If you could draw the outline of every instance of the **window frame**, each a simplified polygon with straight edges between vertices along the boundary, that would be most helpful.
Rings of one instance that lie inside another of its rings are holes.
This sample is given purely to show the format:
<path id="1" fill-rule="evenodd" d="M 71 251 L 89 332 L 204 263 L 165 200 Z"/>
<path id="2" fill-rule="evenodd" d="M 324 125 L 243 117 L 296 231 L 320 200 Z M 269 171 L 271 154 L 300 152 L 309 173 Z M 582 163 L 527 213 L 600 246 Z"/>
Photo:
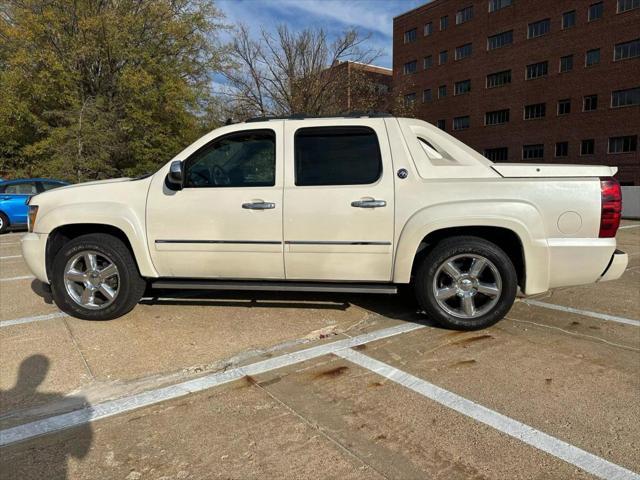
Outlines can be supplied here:
<path id="1" fill-rule="evenodd" d="M 537 160 L 544 159 L 544 144 L 526 144 L 522 146 L 522 160 Z M 540 150 L 542 153 L 542 155 L 538 157 L 539 156 L 533 157 L 525 157 L 525 151 L 526 149 L 530 149 L 527 151 Z"/>
<path id="2" fill-rule="evenodd" d="M 559 73 L 567 73 L 572 71 L 573 70 L 574 62 L 573 63 L 574 55 L 572 54 L 568 54 L 570 55 L 565 55 L 560 57 L 559 64 Z M 570 68 L 566 69 L 563 70 L 563 60 L 569 60 L 570 66 Z"/>
<path id="3" fill-rule="evenodd" d="M 585 139 L 581 140 L 580 145 L 580 156 L 586 156 L 595 155 L 595 139 L 591 138 L 593 139 Z M 586 143 L 584 142 L 591 142 L 590 144 L 592 148 L 592 152 L 584 153 L 584 147 Z"/>
<path id="4" fill-rule="evenodd" d="M 567 99 L 562 99 L 558 100 L 557 105 L 557 116 L 565 116 L 570 114 L 571 112 L 571 99 L 569 98 Z M 560 109 L 561 105 L 565 105 L 563 104 L 568 104 L 568 111 L 564 112 L 561 112 Z"/>
<path id="5" fill-rule="evenodd" d="M 454 117 L 452 123 L 452 130 L 454 131 L 458 131 L 465 130 L 470 128 L 470 116 L 468 115 L 462 115 L 464 116 Z M 461 126 L 456 126 L 457 122 L 461 122 L 465 124 Z"/>
<path id="6" fill-rule="evenodd" d="M 583 106 L 582 111 L 585 112 L 590 112 L 597 111 L 598 107 L 598 95 L 596 94 L 591 94 L 589 95 L 584 95 L 583 98 Z M 591 103 L 595 98 L 595 106 L 596 107 L 587 109 L 587 102 Z"/>
<path id="7" fill-rule="evenodd" d="M 569 142 L 567 141 L 563 141 L 561 142 L 556 142 L 555 147 L 554 157 L 557 158 L 564 158 L 569 156 Z M 564 148 L 564 154 L 560 155 L 558 153 L 558 147 L 562 145 Z"/>
<path id="8" fill-rule="evenodd" d="M 575 27 L 577 24 L 577 12 L 574 8 L 574 10 L 567 11 L 562 13 L 561 20 L 561 30 L 566 30 Z M 568 25 L 565 24 L 565 21 L 567 18 L 572 18 L 573 23 Z M 566 16 L 571 15 L 571 17 Z"/>
<path id="9" fill-rule="evenodd" d="M 608 138 L 607 151 L 608 154 L 615 154 L 613 155 L 623 154 L 634 153 L 638 151 L 638 135 L 620 135 L 622 136 L 610 137 Z M 612 151 L 611 146 L 613 140 L 622 140 L 622 150 L 618 151 Z M 630 147 L 628 150 L 624 150 L 625 143 L 627 139 L 634 139 L 634 141 L 630 143 Z M 635 148 L 631 150 L 631 143 Z"/>
<path id="10" fill-rule="evenodd" d="M 640 0 L 617 0 L 616 5 L 616 14 L 619 14 L 634 10 L 638 8 L 640 8 Z M 631 3 L 631 6 L 625 9 L 624 10 L 620 8 L 621 4 L 621 2 L 637 2 L 639 4 L 635 5 Z"/>
<path id="11" fill-rule="evenodd" d="M 487 51 L 492 51 L 498 49 L 507 47 L 513 44 L 513 29 L 511 29 L 494 34 L 487 37 Z M 502 39 L 508 35 L 510 40 L 507 42 L 503 42 Z M 492 47 L 492 39 L 496 39 L 496 45 Z"/>
<path id="12" fill-rule="evenodd" d="M 501 10 L 510 6 L 513 4 L 513 0 L 488 0 L 488 13 L 493 13 L 497 11 Z M 502 4 L 502 2 L 504 2 L 507 4 Z"/>
<path id="13" fill-rule="evenodd" d="M 496 126 L 503 125 L 509 123 L 510 119 L 510 109 L 502 109 L 498 110 L 489 111 L 485 112 L 485 123 L 484 121 L 485 126 Z M 499 120 L 495 122 L 489 122 L 490 116 L 493 116 Z"/>
<path id="14" fill-rule="evenodd" d="M 474 18 L 474 13 L 473 4 L 472 4 L 458 10 L 456 13 L 455 20 L 456 25 L 461 25 L 470 21 Z"/>
<path id="15" fill-rule="evenodd" d="M 358 186 L 373 185 L 379 182 L 383 175 L 384 169 L 382 154 L 382 150 L 380 146 L 380 140 L 377 133 L 374 128 L 366 125 L 359 125 L 322 126 L 306 127 L 301 127 L 296 130 L 293 137 L 293 146 L 294 150 L 293 161 L 293 181 L 296 188 L 338 187 L 353 186 Z M 300 132 L 307 130 L 319 130 L 336 131 L 350 129 L 360 129 L 368 132 L 374 135 L 377 147 L 378 159 L 378 174 L 374 181 L 366 183 L 341 183 L 302 185 L 298 184 L 298 161 L 296 144 L 296 140 Z"/>
<path id="16" fill-rule="evenodd" d="M 587 20 L 588 22 L 592 22 L 603 18 L 604 12 L 604 3 L 605 2 L 601 1 L 600 2 L 596 2 L 592 4 L 590 4 L 587 10 Z M 594 8 L 595 7 L 600 7 L 599 10 L 599 16 L 595 17 L 592 17 L 592 8 Z"/>
<path id="17" fill-rule="evenodd" d="M 614 45 L 614 49 L 613 60 L 615 62 L 627 60 L 640 57 L 640 37 L 626 42 L 622 42 Z M 620 51 L 623 53 L 626 47 L 630 55 L 626 56 L 621 56 L 617 58 L 618 49 L 624 49 Z M 636 55 L 631 55 L 632 51 L 633 52 L 632 48 L 634 43 L 638 43 L 635 49 Z"/>
<path id="18" fill-rule="evenodd" d="M 189 155 L 183 162 L 184 181 L 183 188 L 192 188 L 196 189 L 203 188 L 274 188 L 277 184 L 277 171 L 278 163 L 277 146 L 278 136 L 276 130 L 271 128 L 257 128 L 253 129 L 239 130 L 222 135 L 213 139 Z M 259 132 L 263 133 L 268 132 L 273 135 L 274 145 L 274 167 L 273 184 L 269 185 L 245 185 L 241 186 L 229 185 L 209 185 L 193 186 L 187 184 L 189 164 L 191 160 L 203 151 L 207 149 L 216 143 L 230 137 L 251 133 L 257 133 Z"/>
<path id="19" fill-rule="evenodd" d="M 413 28 L 405 31 L 403 37 L 403 44 L 409 44 L 414 42 L 417 41 L 417 28 Z"/>
<path id="20" fill-rule="evenodd" d="M 525 80 L 533 80 L 541 78 L 548 76 L 549 70 L 549 62 L 545 60 L 546 61 L 538 62 L 526 65 L 525 70 Z M 530 68 L 535 68 L 536 74 L 538 71 L 538 67 L 543 67 L 544 73 L 534 76 L 529 76 Z"/>
<path id="21" fill-rule="evenodd" d="M 544 19 L 529 23 L 527 26 L 527 39 L 531 39 L 538 38 L 545 35 L 549 34 L 551 31 L 551 19 L 549 18 Z M 547 26 L 546 30 L 541 33 L 536 33 L 535 28 L 540 25 L 545 25 Z"/>
<path id="22" fill-rule="evenodd" d="M 623 108 L 632 107 L 640 105 L 640 86 L 626 89 L 615 90 L 611 92 L 611 105 L 610 103 L 611 108 Z M 639 99 L 638 103 L 622 104 L 614 105 L 614 99 L 616 94 L 621 94 L 625 95 L 630 94 L 636 90 L 638 95 Z"/>
<path id="23" fill-rule="evenodd" d="M 545 101 L 540 103 L 525 105 L 523 110 L 523 120 L 528 121 L 533 120 L 537 120 L 542 119 L 546 117 L 546 105 Z M 527 109 L 532 109 L 536 113 L 541 112 L 541 115 L 531 116 L 527 117 Z"/>
<path id="24" fill-rule="evenodd" d="M 454 82 L 454 96 L 456 96 L 468 94 L 471 92 L 471 79 L 465 79 L 465 80 Z M 458 86 L 467 85 L 468 83 L 468 89 L 463 91 L 458 91 Z"/>
<path id="25" fill-rule="evenodd" d="M 589 68 L 594 67 L 600 64 L 601 57 L 600 48 L 595 48 L 593 49 L 587 50 L 585 53 L 585 68 Z M 589 63 L 589 55 L 592 54 L 596 54 L 597 56 L 596 61 L 591 63 Z"/>
<path id="26" fill-rule="evenodd" d="M 503 87 L 512 83 L 512 69 L 491 73 L 486 75 L 486 80 L 485 84 L 487 89 Z M 507 78 L 507 72 L 508 74 L 508 81 L 498 84 L 493 85 L 489 85 L 490 81 L 490 77 L 497 79 L 499 78 L 503 79 Z"/>
<path id="27" fill-rule="evenodd" d="M 473 50 L 472 43 L 471 42 L 455 47 L 454 56 L 454 61 L 459 61 L 472 56 Z"/>
<path id="28" fill-rule="evenodd" d="M 509 151 L 508 147 L 494 147 L 492 148 L 485 148 L 483 151 L 483 156 L 489 160 L 495 163 L 500 162 L 508 162 L 509 158 Z M 490 152 L 494 153 L 498 153 L 499 150 L 500 154 L 504 152 L 506 154 L 504 158 L 491 158 L 487 156 L 487 153 Z"/>
<path id="29" fill-rule="evenodd" d="M 423 36 L 429 36 L 433 34 L 434 32 L 433 27 L 433 23 L 434 22 L 430 21 L 426 23 L 425 22 L 423 29 Z"/>

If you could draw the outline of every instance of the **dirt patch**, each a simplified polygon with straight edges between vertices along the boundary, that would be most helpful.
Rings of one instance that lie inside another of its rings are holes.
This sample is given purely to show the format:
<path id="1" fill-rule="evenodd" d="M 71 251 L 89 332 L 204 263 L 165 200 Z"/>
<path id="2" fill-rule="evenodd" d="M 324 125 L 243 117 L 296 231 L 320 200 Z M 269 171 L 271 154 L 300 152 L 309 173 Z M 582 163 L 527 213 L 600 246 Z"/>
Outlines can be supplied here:
<path id="1" fill-rule="evenodd" d="M 317 373 L 314 377 L 315 378 L 335 378 L 344 374 L 349 368 L 348 366 L 339 366 L 328 370 Z"/>
<path id="2" fill-rule="evenodd" d="M 493 339 L 494 337 L 493 335 L 487 334 L 482 334 L 484 335 L 480 335 L 472 337 L 465 338 L 454 342 L 451 342 L 450 345 L 457 345 L 464 346 L 480 341 L 484 340 Z"/>

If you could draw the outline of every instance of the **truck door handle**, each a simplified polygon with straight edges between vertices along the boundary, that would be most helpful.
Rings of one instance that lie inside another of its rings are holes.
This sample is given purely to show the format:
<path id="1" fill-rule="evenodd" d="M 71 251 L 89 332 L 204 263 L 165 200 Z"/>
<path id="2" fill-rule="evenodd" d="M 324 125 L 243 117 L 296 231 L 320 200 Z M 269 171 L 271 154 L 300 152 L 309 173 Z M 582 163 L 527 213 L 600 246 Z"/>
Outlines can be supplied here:
<path id="1" fill-rule="evenodd" d="M 362 208 L 377 208 L 386 206 L 386 201 L 382 200 L 368 199 L 363 200 L 359 200 L 351 202 L 351 207 Z"/>
<path id="2" fill-rule="evenodd" d="M 256 201 L 254 202 L 243 203 L 242 206 L 243 209 L 261 210 L 274 209 L 276 204 L 272 202 Z"/>

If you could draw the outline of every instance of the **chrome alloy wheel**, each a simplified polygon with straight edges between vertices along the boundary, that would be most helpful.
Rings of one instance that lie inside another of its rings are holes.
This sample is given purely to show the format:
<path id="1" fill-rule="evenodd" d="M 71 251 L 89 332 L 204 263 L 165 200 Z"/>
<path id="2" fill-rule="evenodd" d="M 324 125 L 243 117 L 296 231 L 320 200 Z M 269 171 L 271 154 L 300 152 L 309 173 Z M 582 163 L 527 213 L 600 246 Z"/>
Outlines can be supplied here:
<path id="1" fill-rule="evenodd" d="M 77 304 L 85 308 L 95 310 L 103 309 L 111 305 L 116 298 L 120 288 L 120 279 L 118 269 L 111 259 L 103 254 L 95 251 L 84 251 L 75 255 L 67 262 L 64 272 L 64 282 L 67 293 Z"/>
<path id="2" fill-rule="evenodd" d="M 451 315 L 462 319 L 475 319 L 489 312 L 498 302 L 502 289 L 502 282 L 500 274 L 494 264 L 488 259 L 480 255 L 468 253 L 451 257 L 441 264 L 434 277 L 433 284 L 433 292 L 438 306 Z"/>

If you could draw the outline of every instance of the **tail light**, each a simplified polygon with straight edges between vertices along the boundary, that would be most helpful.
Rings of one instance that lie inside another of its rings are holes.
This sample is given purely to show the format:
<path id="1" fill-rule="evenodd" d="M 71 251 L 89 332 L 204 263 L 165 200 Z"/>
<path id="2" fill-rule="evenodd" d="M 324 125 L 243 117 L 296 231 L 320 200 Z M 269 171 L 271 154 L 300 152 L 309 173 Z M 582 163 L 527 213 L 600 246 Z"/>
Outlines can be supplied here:
<path id="1" fill-rule="evenodd" d="M 600 178 L 601 194 L 601 217 L 599 233 L 599 238 L 608 238 L 615 237 L 617 231 L 620 223 L 622 207 L 621 189 L 618 181 L 611 177 Z"/>

